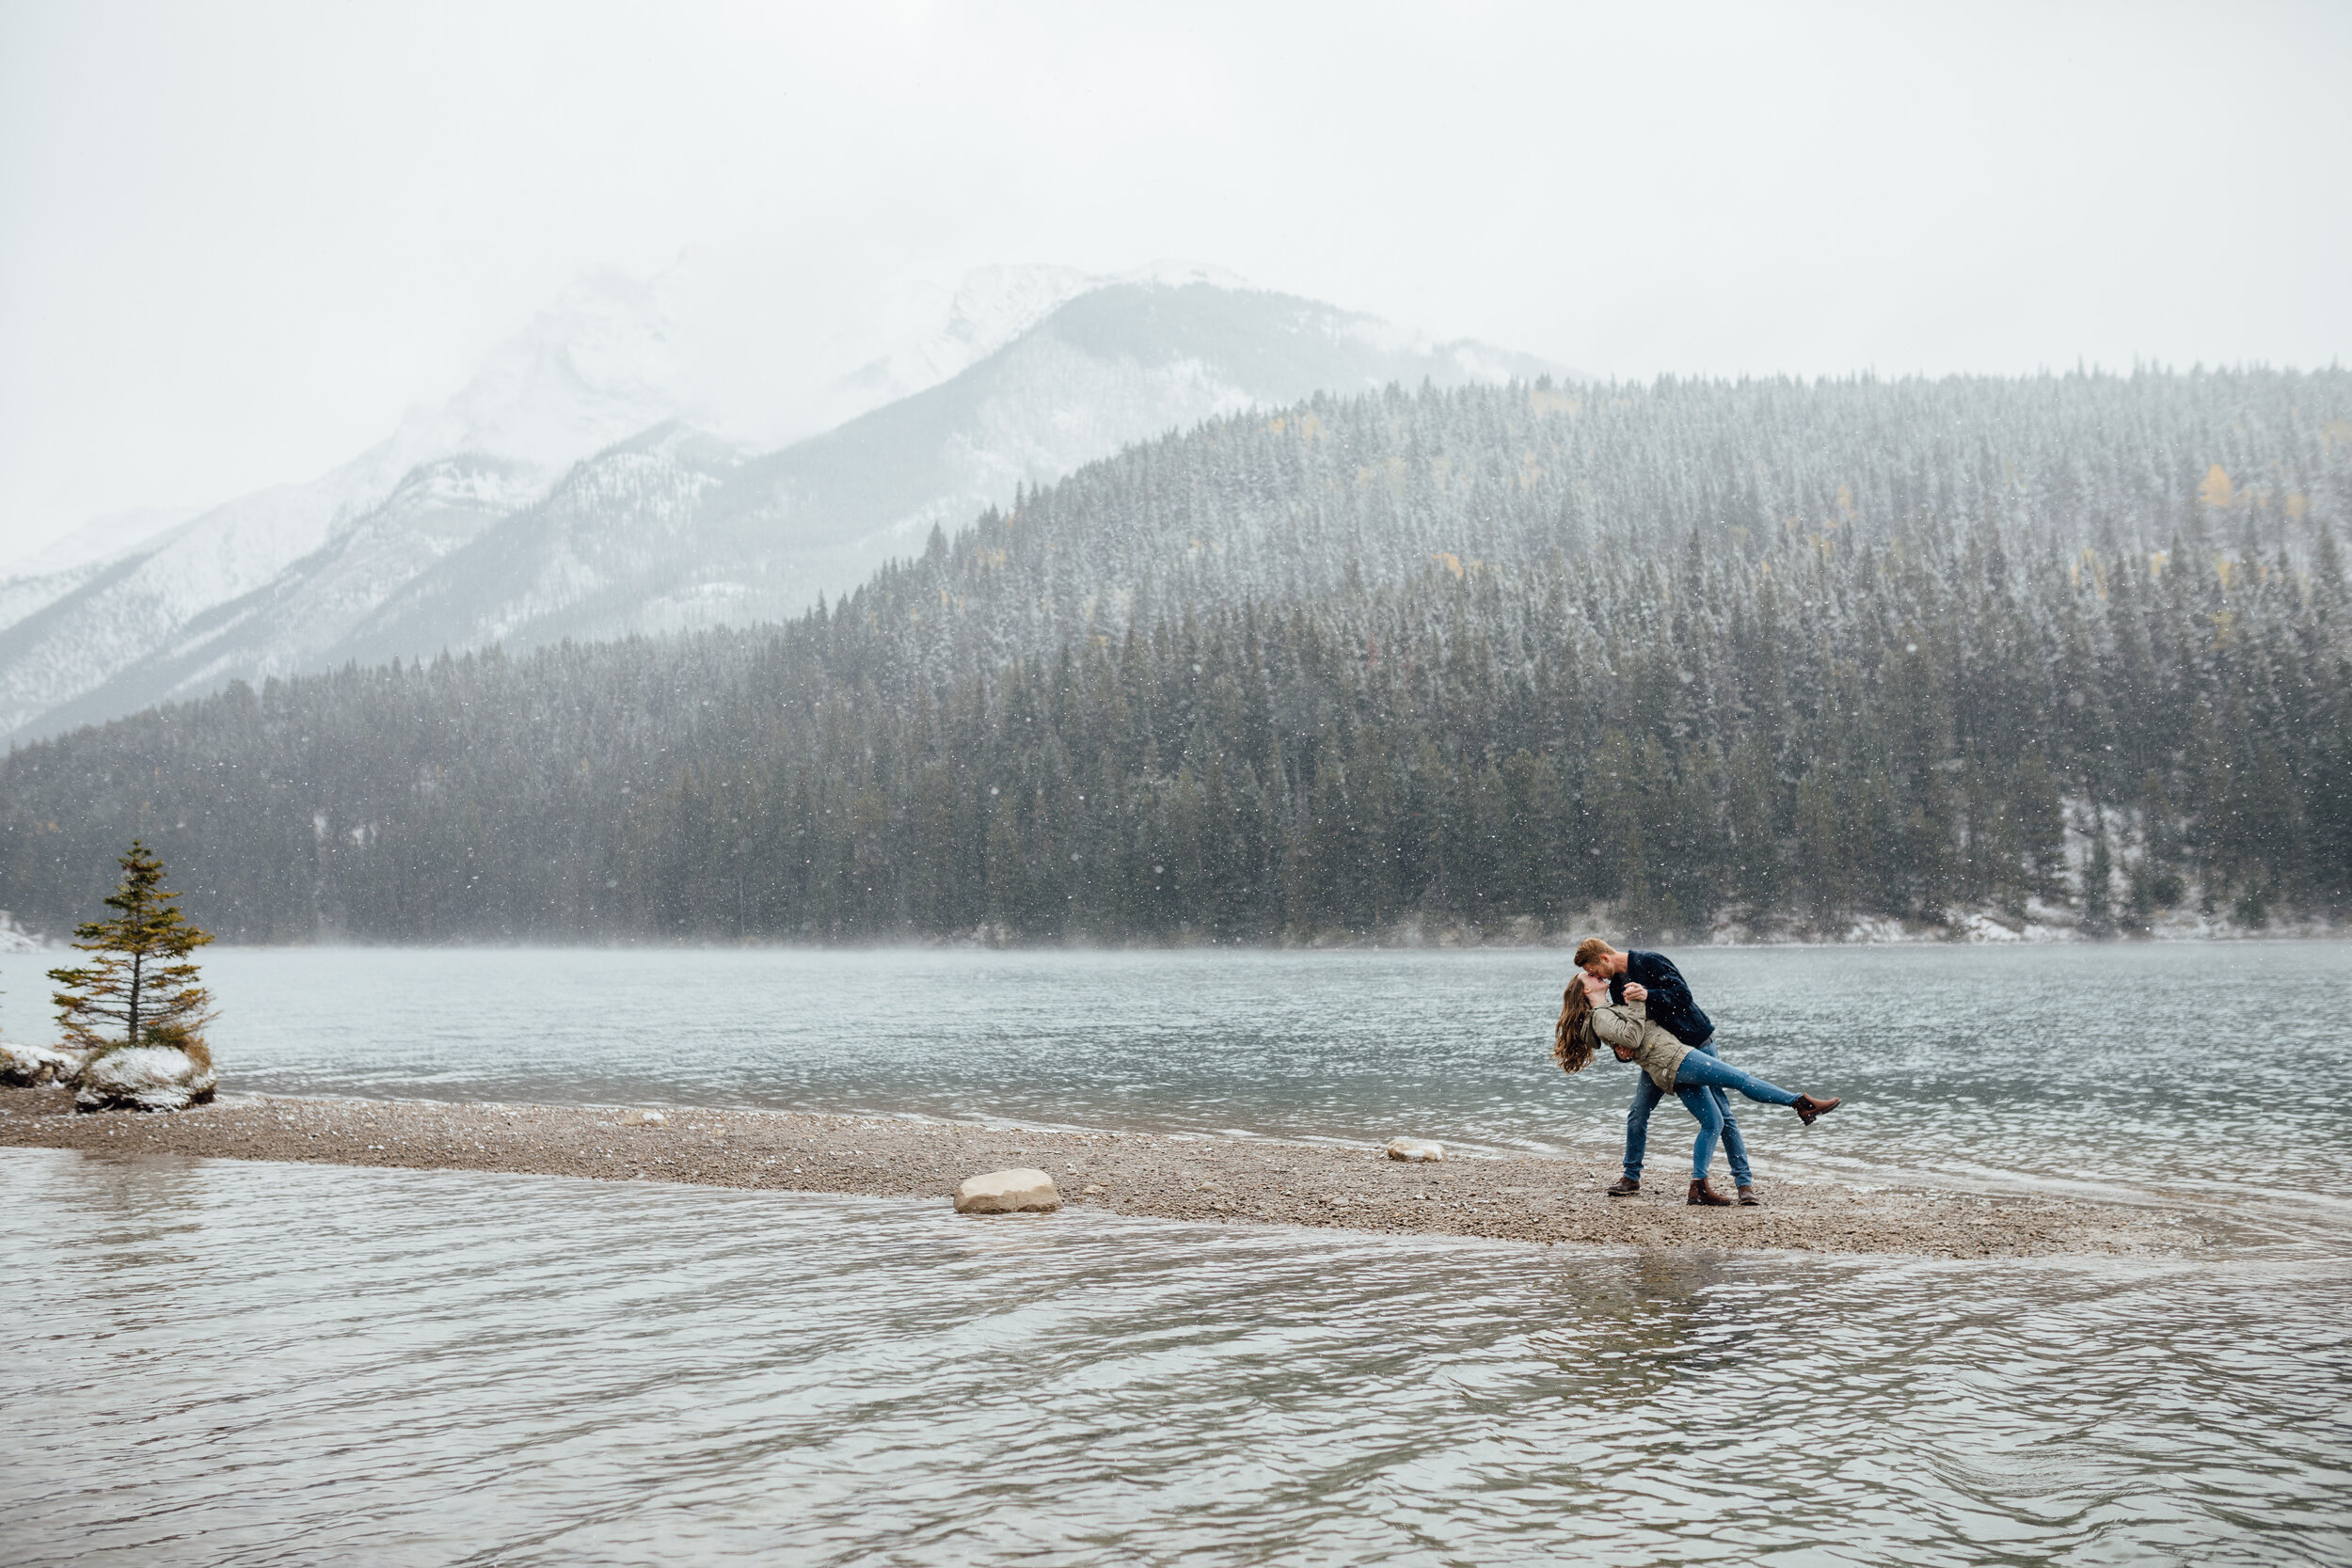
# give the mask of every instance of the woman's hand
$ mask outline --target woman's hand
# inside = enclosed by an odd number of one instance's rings
[[[1613,1053],[1620,1062],[1632,1062],[1636,1057],[1632,1051],[1621,1046],[1612,1045]]]
[[[1629,982],[1624,989],[1624,995],[1629,1002],[1644,1002],[1649,994],[1645,987],[1636,982]]]

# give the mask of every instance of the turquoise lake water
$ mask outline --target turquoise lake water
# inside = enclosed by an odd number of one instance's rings
[[[206,965],[224,1009],[215,1035],[229,1090],[628,1103],[736,1105],[1107,1127],[1382,1140],[1404,1132],[1501,1149],[1616,1141],[1635,1070],[1604,1059],[1573,1080],[1549,1066],[1547,1042],[1568,965],[1561,953],[1088,953],[281,949],[218,952]],[[2352,942],[2026,948],[1696,950],[1677,955],[1730,1059],[1791,1089],[1848,1099],[1820,1135],[1798,1136],[1794,1118],[1756,1106],[1747,1115],[1762,1156],[1841,1169],[1877,1164],[1932,1173],[2253,1191],[2337,1205],[2352,1140],[2330,1090],[2352,1059]],[[39,992],[0,974],[13,1033],[37,1029]],[[1657,1123],[1662,1148],[1687,1118],[1670,1106]]]

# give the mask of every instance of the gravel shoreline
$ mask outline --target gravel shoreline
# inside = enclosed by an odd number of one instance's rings
[[[596,1107],[235,1096],[175,1115],[77,1114],[64,1090],[0,1088],[0,1146],[679,1182],[791,1192],[900,1197],[945,1204],[965,1176],[1009,1166],[1036,1166],[1052,1174],[1065,1200],[1123,1214],[1224,1224],[1279,1224],[1553,1243],[1786,1250],[1966,1258],[2073,1254],[2207,1255],[2220,1238],[2197,1216],[2037,1194],[1990,1196],[1923,1186],[1862,1187],[1830,1182],[1759,1181],[1762,1208],[1691,1209],[1683,1201],[1687,1178],[1671,1168],[1630,1199],[1609,1199],[1601,1190],[1617,1175],[1615,1148],[1578,1149],[1565,1156],[1455,1157],[1436,1164],[1389,1161],[1377,1147],[1123,1132],[1080,1132],[746,1110],[666,1110],[661,1125],[636,1124],[634,1112]]]

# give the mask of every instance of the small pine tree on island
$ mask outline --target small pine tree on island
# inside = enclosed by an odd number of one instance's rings
[[[135,1046],[173,1048],[184,1053],[209,1089],[212,1062],[201,1030],[213,1018],[210,994],[200,986],[198,967],[187,956],[214,938],[192,924],[173,903],[180,895],[163,887],[163,863],[136,839],[119,862],[125,876],[115,893],[104,900],[115,917],[77,927],[74,947],[93,957],[82,965],[50,970],[49,978],[62,988],[53,997],[69,1046],[87,1053],[92,1067],[111,1053]]]

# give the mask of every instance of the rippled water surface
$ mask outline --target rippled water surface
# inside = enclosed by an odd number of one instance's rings
[[[218,952],[206,964],[224,1006],[216,1036],[227,1088],[452,1098],[713,1104],[1013,1119],[1068,1125],[1364,1138],[1412,1132],[1504,1148],[1617,1139],[1635,1070],[1604,1058],[1573,1081],[1549,1065],[1548,1037],[1568,965],[1559,952],[1282,954],[283,949]],[[1692,950],[1676,955],[1715,1021],[1724,1055],[1796,1091],[1845,1095],[1849,1104],[1808,1134],[1786,1112],[1740,1103],[1760,1157],[1833,1165],[1854,1160],[1928,1171],[2303,1195],[2331,1202],[2352,1156],[2341,1086],[2352,1059],[2352,944],[2317,942],[1928,950]],[[1653,1145],[1669,1161],[1686,1153],[1692,1123],[1671,1103],[1660,1112]],[[37,1029],[38,989],[11,982],[7,1021],[19,1036]]]
[[[1126,1220],[1097,1212],[981,1222],[911,1204],[548,1179],[157,1160],[0,1148],[0,1558],[10,1563],[1026,1562],[1030,1563],[2341,1562],[2352,1556],[2347,1275],[2334,1263],[1937,1263],[1689,1255],[1637,1257]]]
[[[1812,1132],[1758,1106],[1747,1117],[1763,1169],[1906,1169],[1986,1180],[2074,1180],[2280,1217],[2266,1260],[1957,1263],[1683,1254],[1641,1257],[1066,1215],[961,1222],[937,1206],[525,1178],[0,1152],[0,1562],[2341,1562],[2352,1560],[2352,1266],[2346,1267],[2343,1093],[2352,947],[2317,943],[2009,951],[1695,951],[1679,955],[1733,1061],[1849,1105]],[[1569,1080],[1544,1052],[1566,963],[1561,954],[1063,954],[312,950],[212,955],[226,1089],[565,1101],[718,1104],[1356,1139],[1418,1132],[1494,1148],[1614,1140],[1633,1077],[1609,1061]],[[17,976],[6,1025],[37,1036],[39,990]],[[1689,1124],[1661,1109],[1652,1159],[1679,1160]]]

